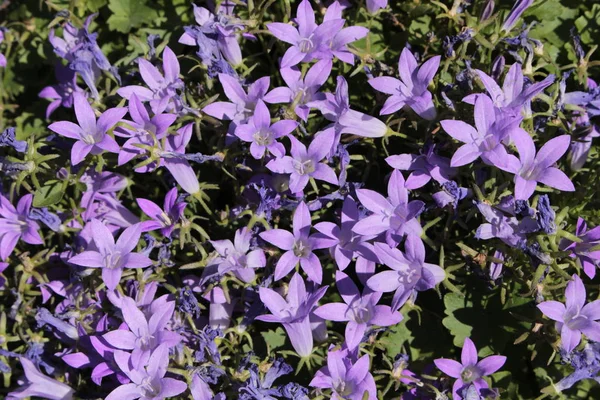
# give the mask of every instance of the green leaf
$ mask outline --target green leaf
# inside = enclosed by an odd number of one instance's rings
[[[64,190],[68,181],[49,181],[46,185],[37,190],[34,195],[33,202],[33,207],[46,207],[60,202],[64,194]]]
[[[133,28],[137,28],[144,24],[151,23],[159,17],[156,11],[146,5],[146,0],[109,0],[109,8],[114,14],[107,20],[110,30],[117,31],[124,33],[128,33]]]
[[[271,330],[265,332],[261,332],[261,336],[262,335],[269,349],[272,351],[276,349],[284,347],[287,336],[284,330],[279,326],[275,331]]]

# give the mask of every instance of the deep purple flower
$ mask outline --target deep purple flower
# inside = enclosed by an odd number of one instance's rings
[[[291,279],[289,285],[286,300],[274,290],[263,287],[259,288],[260,299],[272,314],[258,316],[256,319],[266,322],[275,322],[282,323],[295,350],[302,357],[307,357],[312,353],[313,345],[313,335],[309,318],[317,303],[325,293],[328,287],[322,287],[311,293],[307,293],[305,282],[297,272]]]
[[[43,240],[38,231],[40,228],[37,222],[29,217],[33,199],[33,195],[29,194],[22,196],[18,202],[16,208],[5,197],[0,194],[0,259],[5,260],[10,256],[20,238],[28,244],[38,245],[43,244]]]
[[[386,101],[380,113],[381,115],[385,115],[393,113],[399,110],[406,105],[423,118],[427,120],[433,120],[436,116],[436,111],[433,101],[431,92],[428,91],[428,86],[433,79],[438,69],[441,58],[440,56],[433,57],[428,60],[419,68],[415,58],[411,51],[405,47],[401,54],[399,62],[399,68],[400,80],[392,77],[379,77],[369,80],[369,84],[376,90],[391,95]]]
[[[600,323],[596,321],[600,320],[600,300],[596,300],[586,304],[586,291],[583,282],[577,275],[573,275],[572,280],[567,286],[565,290],[566,303],[564,304],[557,301],[546,301],[539,304],[537,306],[543,314],[556,322],[556,330],[561,332],[562,347],[568,354],[578,346],[581,340],[582,333],[586,335],[589,339],[596,342],[600,342]]]
[[[389,306],[381,305],[377,305],[382,295],[382,292],[376,292],[366,289],[361,294],[358,288],[352,280],[344,272],[336,271],[336,284],[344,303],[328,303],[316,309],[314,314],[326,320],[342,322],[347,321],[345,332],[346,343],[349,350],[354,350],[360,343],[365,334],[367,328],[373,325],[382,326],[390,326],[399,323],[403,317],[399,312],[394,312]]]
[[[267,164],[267,168],[276,173],[281,173],[290,174],[289,188],[292,193],[302,193],[308,183],[310,178],[321,180],[334,185],[338,185],[338,179],[333,169],[325,163],[320,162],[326,157],[332,146],[335,133],[331,130],[326,130],[315,134],[308,148],[293,136],[289,136],[292,145],[290,150],[291,156],[286,156],[272,160]]]
[[[211,243],[220,256],[212,262],[218,265],[218,274],[224,274],[230,272],[246,283],[251,283],[255,278],[255,269],[266,267],[266,258],[263,250],[259,248],[250,251],[252,235],[252,231],[246,228],[242,228],[236,231],[234,241],[228,240],[221,240],[211,241]]]
[[[127,108],[114,108],[106,110],[97,120],[93,109],[84,94],[77,92],[73,94],[75,112],[79,125],[69,121],[64,121],[56,122],[48,126],[49,129],[62,136],[76,140],[71,150],[71,159],[72,165],[76,165],[83,161],[89,152],[95,155],[101,153],[105,150],[114,153],[118,153],[120,149],[114,138],[107,133],[116,123],[120,121],[127,112]]]
[[[293,233],[282,229],[273,229],[260,233],[261,238],[285,251],[278,260],[275,270],[275,281],[279,280],[288,274],[299,263],[304,271],[313,282],[320,284],[322,280],[323,273],[320,261],[313,251],[317,249],[328,248],[333,244],[333,240],[316,235],[309,236],[311,227],[311,217],[309,209],[303,201],[297,207],[294,213],[293,220]]]
[[[132,252],[137,245],[141,234],[141,226],[137,224],[125,229],[116,242],[112,234],[105,225],[93,218],[89,223],[92,228],[92,237],[97,249],[98,250],[87,250],[69,259],[69,262],[81,266],[93,268],[102,268],[102,277],[104,282],[109,290],[114,290],[118,285],[124,268],[144,268],[152,264],[152,260],[145,256],[139,253]]]
[[[491,375],[500,369],[506,361],[506,357],[496,355],[490,356],[478,361],[477,349],[471,339],[467,337],[464,342],[461,357],[461,363],[454,360],[443,358],[436,359],[434,362],[438,369],[456,380],[453,386],[453,399],[460,400],[464,398],[460,395],[460,390],[464,387],[473,384],[478,391],[489,387],[487,383],[482,377]]]
[[[39,92],[38,96],[42,98],[46,98],[54,100],[48,105],[46,111],[46,118],[50,118],[50,115],[61,105],[66,108],[72,108],[74,100],[73,93],[78,92],[83,93],[83,90],[77,85],[75,72],[59,63],[55,67],[55,73],[58,84],[49,86],[46,87]]]
[[[517,0],[510,11],[502,25],[502,30],[507,32],[511,30],[521,16],[534,2],[534,0]]]
[[[571,251],[570,257],[577,257],[577,263],[584,271],[587,276],[592,279],[595,277],[596,271],[596,267],[600,267],[600,250],[591,251],[591,249],[596,246],[600,245],[600,226],[588,230],[587,223],[583,218],[579,217],[577,223],[575,235],[582,240],[579,242],[573,242],[567,239],[562,239],[560,243],[560,249],[566,251]]]
[[[404,246],[404,253],[383,243],[375,243],[375,251],[381,263],[387,266],[393,270],[380,272],[372,276],[367,282],[367,287],[376,292],[388,292],[395,291],[392,303],[392,310],[398,310],[414,291],[425,291],[433,288],[445,279],[445,272],[440,266],[425,262],[425,248],[422,240],[416,235],[408,234]]]
[[[178,201],[178,195],[177,188],[172,188],[165,197],[163,209],[150,200],[139,198],[138,197],[137,202],[143,212],[152,219],[141,223],[142,232],[146,232],[158,229],[160,229],[162,234],[166,237],[170,237],[176,225],[183,215],[184,210],[187,205],[186,201]]]
[[[276,139],[289,135],[298,125],[297,121],[287,120],[280,120],[271,125],[271,117],[268,109],[262,100],[258,100],[253,114],[248,120],[247,124],[237,125],[234,132],[237,137],[246,142],[251,143],[250,148],[250,152],[255,159],[262,159],[267,151],[278,158],[285,156],[285,147]]]
[[[361,400],[365,399],[372,400],[377,400],[377,389],[374,379],[369,370],[369,355],[366,354],[354,362],[353,362],[347,349],[342,349],[335,351],[329,351],[327,357],[327,365],[316,372],[316,373],[309,385],[315,387],[322,389],[331,389],[333,393],[331,398],[338,400],[344,399],[357,400]]]

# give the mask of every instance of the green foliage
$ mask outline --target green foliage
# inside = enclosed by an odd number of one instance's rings
[[[129,33],[132,29],[141,27],[142,25],[149,24],[156,20],[159,17],[157,11],[147,5],[147,0],[109,0],[108,8],[114,13],[109,18],[107,22],[110,29],[116,31],[123,33]]]

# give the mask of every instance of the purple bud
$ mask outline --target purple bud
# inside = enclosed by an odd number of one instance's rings
[[[504,56],[500,55],[493,60],[491,71],[491,76],[494,80],[498,81],[504,69],[505,64],[505,60]]]
[[[495,8],[495,1],[493,0],[488,0],[488,1],[482,11],[480,19],[481,21],[485,21],[491,17]]]
[[[534,0],[518,0],[514,5],[504,22],[502,26],[502,30],[507,32],[511,30],[521,16],[526,10],[528,8],[532,5]]]

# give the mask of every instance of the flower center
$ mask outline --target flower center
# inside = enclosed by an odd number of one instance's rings
[[[361,323],[368,323],[371,319],[372,314],[371,311],[370,307],[363,305],[356,305],[358,306],[352,308],[353,317],[355,322],[360,324]]]
[[[309,159],[310,160],[300,161],[294,160],[293,164],[294,168],[299,175],[308,175],[312,174],[315,170],[315,166],[313,161]]]
[[[149,334],[147,334],[139,338],[138,343],[140,349],[145,350],[151,350],[155,348],[156,346],[156,339],[153,335]]]
[[[310,37],[301,39],[299,44],[299,48],[301,52],[306,54],[313,50],[314,46],[314,44],[311,39],[312,35]]]
[[[353,393],[353,389],[352,384],[341,379],[335,383],[334,386],[334,390],[339,396],[344,397],[351,395]]]
[[[86,135],[82,136],[82,140],[85,144],[90,145],[92,145],[96,143],[94,136],[91,134],[84,134]]]
[[[293,252],[296,257],[301,258],[307,258],[311,251],[310,245],[303,240],[301,239],[299,240],[298,240],[294,243]]]
[[[480,378],[481,376],[481,372],[479,368],[476,365],[465,367],[461,373],[461,378],[465,384],[468,384]]]
[[[122,259],[122,253],[118,251],[116,252],[105,255],[104,260],[104,266],[107,268],[111,269],[115,269],[120,268],[121,263]]]
[[[588,324],[589,320],[585,315],[580,314],[581,310],[578,306],[573,308],[568,308],[564,316],[564,322],[570,329],[575,330],[581,330],[584,326]]]
[[[260,130],[256,132],[253,136],[254,140],[258,145],[263,146],[268,146],[272,144],[274,140],[273,140],[271,131],[267,129],[260,129]]]
[[[169,226],[173,224],[173,223],[170,217],[163,211],[160,215],[157,216],[157,218],[163,225],[164,226]]]
[[[161,390],[161,387],[160,382],[152,382],[151,377],[146,377],[148,378],[144,378],[142,382],[139,386],[141,393],[144,397],[151,398],[157,397]]]

